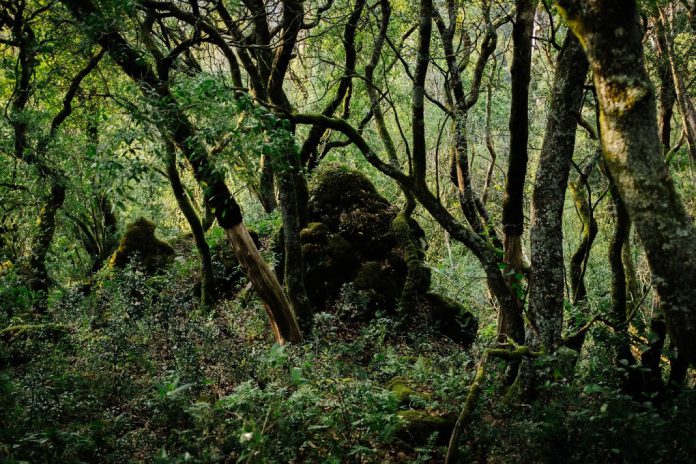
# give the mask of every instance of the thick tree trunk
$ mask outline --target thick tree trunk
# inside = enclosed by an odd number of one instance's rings
[[[589,65],[579,42],[572,32],[568,32],[558,58],[546,130],[535,180],[532,202],[532,219],[530,233],[532,267],[529,290],[529,313],[540,339],[541,345],[548,353],[553,352],[561,340],[564,305],[564,269],[562,232],[562,221],[566,187],[574,149],[577,120],[576,114],[580,111],[584,83]]]
[[[176,160],[176,149],[170,141],[164,141],[167,145],[167,175],[179,208],[189,224],[200,259],[201,293],[201,302],[203,306],[208,307],[215,301],[215,283],[210,251],[208,244],[205,238],[205,232],[200,219],[184,189],[178,171]]]
[[[303,330],[307,331],[311,328],[312,316],[312,310],[304,284],[304,264],[300,234],[302,228],[299,201],[295,182],[301,180],[292,175],[295,166],[278,162],[273,167],[277,183],[283,223],[284,273],[283,281],[288,296]],[[288,147],[289,154],[286,159],[298,155],[292,147]],[[307,199],[304,200],[306,206]]]
[[[557,3],[567,18],[569,24],[582,43],[590,62],[601,111],[600,116],[601,137],[605,161],[644,247],[653,277],[653,283],[660,298],[669,331],[676,342],[678,350],[693,364],[696,360],[696,312],[692,303],[696,300],[696,230],[679,197],[661,155],[662,151],[658,134],[654,92],[645,69],[642,51],[642,33],[635,1],[627,0],[602,1],[598,0],[558,0]]]

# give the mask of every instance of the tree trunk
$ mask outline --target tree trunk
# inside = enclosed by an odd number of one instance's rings
[[[682,75],[679,70],[677,61],[674,50],[674,33],[672,25],[673,17],[673,9],[667,10],[668,7],[660,7],[661,30],[664,34],[664,47],[671,71],[677,103],[681,117],[692,161],[696,162],[696,109],[689,95]]]
[[[667,37],[663,25],[658,17],[654,22],[656,27],[657,57],[657,70],[660,81],[660,89],[659,100],[660,104],[659,113],[659,120],[658,124],[660,140],[663,147],[663,152],[666,153],[671,149],[671,121],[673,113],[673,109],[676,98],[675,88],[672,76],[670,61],[667,52]]]
[[[693,364],[696,360],[696,313],[692,304],[696,299],[696,230],[677,193],[662,156],[658,135],[654,92],[645,69],[642,51],[642,33],[635,0],[602,1],[598,0],[557,0],[558,5],[581,42],[590,62],[601,111],[600,117],[601,137],[605,161],[642,243],[653,275],[653,283],[660,298],[669,331],[676,343],[678,350]]]
[[[273,331],[279,344],[283,344],[287,342],[298,342],[302,340],[302,336],[287,298],[270,267],[261,256],[246,228],[242,222],[230,228],[225,228],[226,237],[230,243],[243,271],[252,283],[268,313]],[[289,308],[285,311],[278,311],[277,308]]]
[[[510,143],[507,178],[502,217],[504,237],[504,261],[507,265],[505,272],[510,286],[521,292],[522,280],[519,276],[524,272],[522,246],[522,236],[524,228],[524,185],[527,171],[528,151],[527,153],[529,123],[528,118],[528,107],[529,85],[531,75],[532,35],[536,4],[536,0],[516,0],[516,16],[513,28],[513,60],[511,70],[511,103],[509,124],[510,134]],[[499,329],[506,327],[511,323],[503,315]],[[519,307],[523,306],[520,300]]]
[[[55,233],[56,223],[56,215],[58,211],[63,204],[65,199],[66,189],[61,183],[56,182],[51,185],[50,191],[39,213],[37,224],[38,230],[32,241],[31,250],[29,261],[31,272],[29,284],[30,289],[38,293],[39,300],[35,308],[40,312],[45,310],[46,293],[50,285],[50,281],[46,266],[46,257]]]
[[[274,177],[272,168],[267,156],[262,155],[260,159],[259,195],[262,206],[266,213],[271,213],[277,207],[277,203],[275,195]]]
[[[590,196],[588,180],[594,166],[601,155],[601,149],[598,149],[598,157],[590,160],[582,170],[578,178],[570,182],[568,187],[577,213],[582,225],[581,240],[570,260],[570,287],[572,303],[577,306],[586,299],[587,293],[584,278],[587,263],[591,249],[598,231],[598,226],[593,214]]]
[[[543,347],[549,353],[554,351],[561,339],[563,322],[564,300],[564,269],[562,233],[562,221],[566,187],[574,149],[577,120],[576,114],[580,111],[584,83],[588,68],[588,64],[581,46],[570,30],[563,44],[557,63],[547,125],[535,181],[532,199],[532,218],[530,232],[532,269],[530,277],[529,312]]]
[[[612,305],[610,319],[614,325],[617,338],[615,346],[616,353],[615,362],[616,366],[628,367],[623,385],[625,390],[635,396],[641,389],[642,382],[637,371],[631,367],[636,364],[636,360],[631,351],[629,332],[629,327],[627,297],[627,286],[625,270],[622,257],[622,251],[627,240],[628,242],[631,225],[628,212],[615,183],[610,173],[604,169],[606,175],[609,181],[609,191],[614,205],[615,221],[614,230],[609,245],[608,257],[611,273],[611,291]]]
[[[167,175],[171,185],[175,198],[180,209],[189,224],[200,259],[201,291],[201,302],[204,307],[210,307],[215,300],[215,283],[210,251],[202,224],[181,182],[176,163],[176,149],[170,141],[165,141],[167,148]]]
[[[307,331],[311,328],[312,316],[312,310],[304,284],[304,263],[300,238],[300,232],[302,228],[296,184],[297,179],[293,175],[294,166],[289,163],[285,164],[278,160],[273,167],[277,183],[283,223],[284,273],[283,281],[289,298],[303,330]],[[297,155],[292,146],[287,148],[290,153],[284,158],[287,159]]]

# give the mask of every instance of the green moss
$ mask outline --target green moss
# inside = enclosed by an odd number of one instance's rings
[[[394,377],[387,385],[387,389],[393,393],[400,405],[405,405],[409,403],[412,397],[416,393],[408,384],[406,379],[402,377]]]
[[[68,333],[68,328],[59,324],[19,324],[7,327],[0,331],[0,339],[7,341],[12,341],[20,339],[27,339],[33,336],[54,340],[61,338]]]
[[[362,264],[362,265],[354,277],[353,282],[356,288],[361,290],[372,289],[376,288],[380,285],[382,277],[382,272],[380,263],[373,261],[369,261]]]
[[[356,259],[355,250],[349,242],[341,236],[337,234],[333,234],[328,237],[327,244],[327,252],[330,257],[340,263],[355,263]]]
[[[407,274],[401,296],[401,303],[402,309],[416,300],[418,296],[424,293],[429,289],[431,282],[431,276],[430,269],[423,265],[424,252],[418,245],[417,239],[414,235],[412,226],[409,222],[409,219],[405,214],[401,213],[396,216],[392,222],[392,230],[398,244],[401,248],[403,253],[403,258],[407,267]]]
[[[329,228],[326,224],[319,222],[313,222],[308,224],[306,228],[302,229],[300,233],[300,238],[303,243],[326,243],[329,232]]]
[[[126,231],[119,244],[118,248],[111,258],[110,263],[113,267],[122,268],[129,262],[136,257],[147,271],[152,272],[157,270],[172,261],[175,253],[173,248],[168,244],[156,238],[154,234],[156,227],[154,223],[144,218],[138,218],[136,221],[128,225]]]

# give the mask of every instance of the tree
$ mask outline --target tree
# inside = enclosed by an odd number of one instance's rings
[[[679,349],[693,365],[696,360],[696,314],[692,304],[696,299],[696,230],[679,197],[661,155],[662,151],[658,135],[654,92],[645,70],[641,41],[643,36],[635,2],[628,0],[610,2],[598,0],[557,1],[573,32],[578,36],[588,57],[601,110],[600,119],[602,145],[605,161],[644,247],[653,277],[653,284],[661,300],[669,331]]]
[[[169,139],[184,155],[189,162],[199,183],[204,190],[206,200],[211,207],[245,273],[253,284],[267,310],[274,333],[279,343],[300,341],[302,337],[293,312],[286,296],[271,269],[261,256],[243,223],[241,209],[227,187],[221,174],[211,163],[207,149],[196,136],[194,128],[177,104],[169,89],[168,81],[155,74],[139,54],[108,21],[101,17],[98,8],[88,0],[65,0],[65,5],[77,20],[90,25],[92,34],[118,65],[140,88],[144,96],[151,99],[152,104],[159,111],[161,118],[158,128],[162,136]]]

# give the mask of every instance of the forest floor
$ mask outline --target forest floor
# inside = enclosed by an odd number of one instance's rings
[[[89,293],[78,287],[54,292],[50,306],[50,324],[28,324],[21,314],[0,321],[0,331],[0,461],[5,462],[336,462],[442,462],[453,421],[461,408],[485,342],[466,350],[431,330],[399,331],[390,315],[381,314],[369,321],[353,321],[349,316],[360,303],[347,294],[333,312],[316,314],[314,331],[303,344],[281,347],[274,344],[262,306],[242,284],[236,297],[220,301],[210,312],[196,310],[191,289],[195,282],[196,260],[179,260],[163,273],[151,277],[133,269],[96,278]],[[559,376],[546,385],[545,401],[530,406],[504,396],[504,365],[492,363],[474,417],[465,425],[460,448],[461,462],[695,462],[696,399],[690,389],[666,402],[636,401],[621,393],[611,378],[621,374],[595,351],[594,357],[580,360],[581,377],[571,380]],[[598,328],[590,337],[597,340],[606,335]]]

